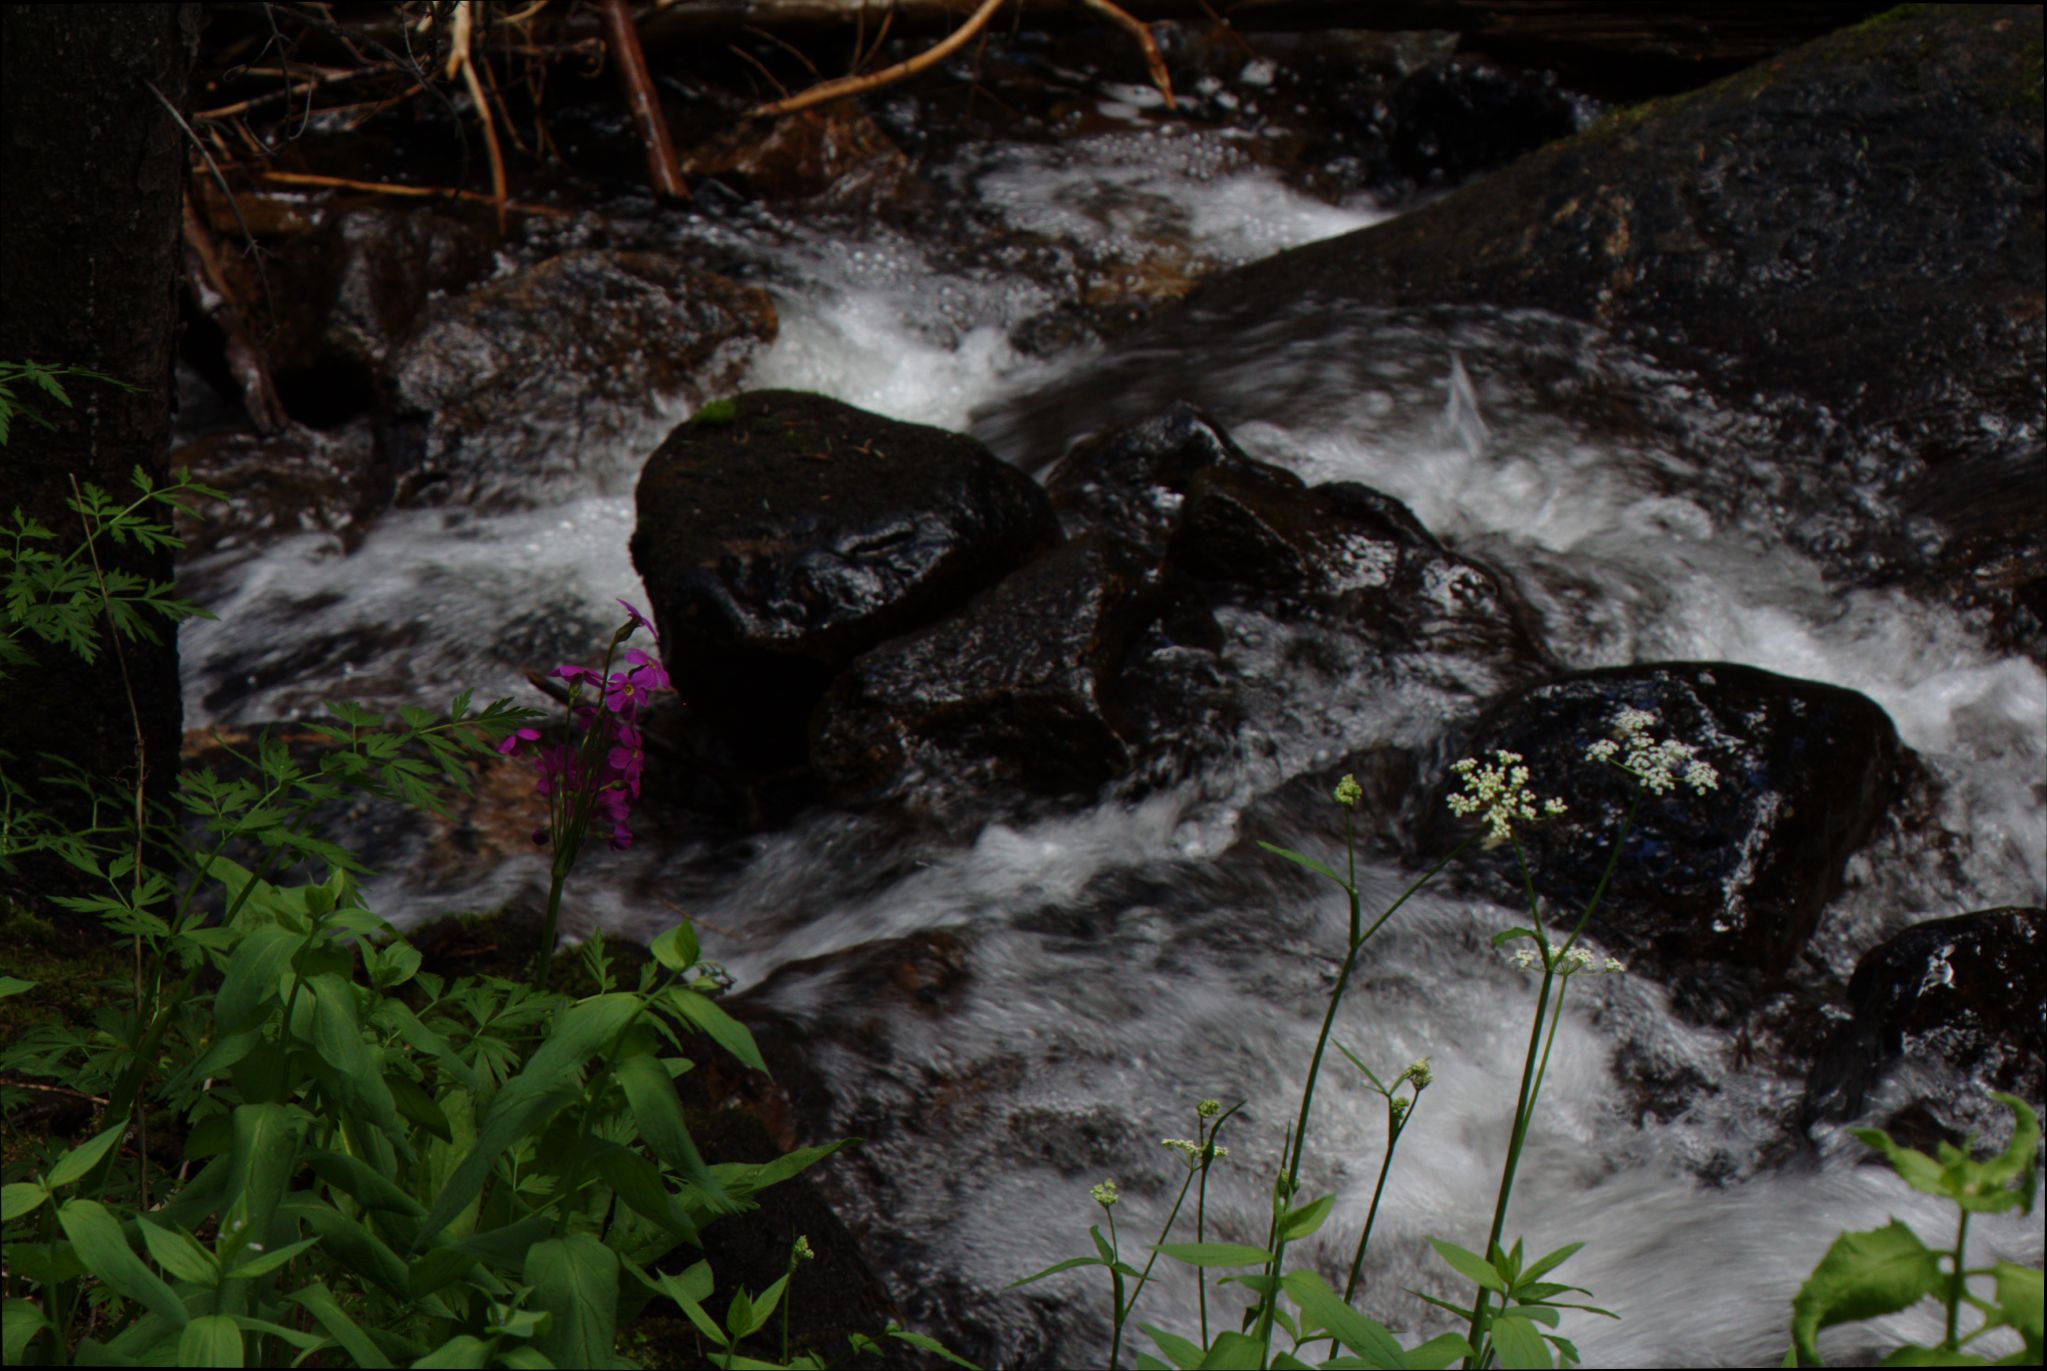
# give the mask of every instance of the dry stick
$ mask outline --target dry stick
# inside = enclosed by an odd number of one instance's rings
[[[1129,32],[1143,54],[1151,82],[1160,92],[1168,109],[1173,109],[1175,101],[1169,74],[1162,56],[1147,26],[1109,0],[1077,0],[1086,8]]]
[[[331,176],[277,171],[256,172],[259,179],[277,184],[300,185],[345,189],[403,197],[441,197],[494,205],[494,197],[482,193],[451,188],[414,186],[395,183],[365,181]],[[568,212],[554,207],[506,201],[503,206],[505,212],[558,218],[569,217]]]
[[[131,718],[136,774],[134,785],[135,813],[135,838],[131,879],[131,909],[139,898],[143,875],[143,845],[146,817],[144,789],[148,773],[144,731],[120,639],[120,633],[112,614],[110,597],[95,546],[95,532],[84,511],[85,502],[75,472],[69,476],[82,529],[108,625],[108,639],[115,656]],[[136,1111],[140,1163],[139,1171],[142,1207],[148,1209],[148,1159],[147,1110],[145,1105]],[[133,942],[136,1011],[138,1023],[146,1023],[154,1010],[145,1011],[143,996],[142,935],[137,932]]]
[[[259,283],[263,290],[266,315],[274,323],[276,316],[275,304],[261,256],[255,254],[255,239],[227,183],[224,175],[208,149],[175,105],[151,82],[146,80],[142,83],[164,107],[205,163],[216,186],[227,202],[243,235],[246,253],[254,255]],[[243,135],[248,137],[246,128],[242,128]]]
[[[650,183],[657,195],[674,200],[688,200],[689,196],[663,110],[653,85],[627,0],[602,0],[600,9],[622,91],[645,151]]]
[[[985,0],[979,9],[959,28],[935,46],[903,62],[866,76],[850,76],[823,83],[797,95],[757,107],[749,113],[750,117],[761,117],[792,113],[840,98],[882,87],[907,78],[942,62],[967,44],[989,21],[1004,0]]]
[[[1,1078],[8,1088],[44,1093],[58,1094],[80,1099],[102,1106],[107,1106],[111,1102],[106,1098],[67,1088],[40,1084],[8,1078]]]
[[[212,312],[226,339],[226,356],[231,374],[241,388],[245,406],[258,431],[269,436],[289,428],[290,418],[275,388],[267,358],[259,342],[251,335],[242,302],[221,260],[214,237],[194,207],[192,195],[186,195],[181,206],[183,236],[203,280],[217,293],[221,304]]]
[[[492,176],[493,193],[491,201],[495,207],[498,230],[501,236],[506,230],[506,182],[502,157],[489,104],[476,73],[471,48],[471,35],[475,0],[460,0],[456,8],[451,47],[445,70],[448,77],[461,76],[468,91],[483,129]]]

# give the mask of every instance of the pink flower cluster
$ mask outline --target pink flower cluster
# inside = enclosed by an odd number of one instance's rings
[[[645,755],[636,716],[653,692],[672,689],[670,677],[658,659],[636,648],[625,651],[626,670],[608,675],[583,665],[563,664],[548,674],[570,683],[570,722],[580,736],[575,742],[542,747],[536,755],[537,795],[550,801],[550,813],[556,816],[554,839],[559,842],[584,796],[588,795],[591,817],[609,828],[611,845],[620,851],[630,846],[632,835],[627,819],[631,804],[640,794]],[[499,753],[512,756],[526,743],[540,743],[540,730],[522,727],[498,745]],[[614,644],[642,626],[654,633],[649,621],[631,604],[620,599],[630,618],[614,640]],[[537,844],[550,841],[550,829],[536,829],[532,837]]]

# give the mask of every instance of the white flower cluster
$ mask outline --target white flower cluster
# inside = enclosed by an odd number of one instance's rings
[[[1333,796],[1336,803],[1348,807],[1355,806],[1362,797],[1362,790],[1351,774],[1345,774],[1334,789]]]
[[[1434,1080],[1428,1057],[1424,1056],[1411,1064],[1402,1071],[1395,1081],[1396,1086],[1402,1081],[1410,1079],[1418,1090],[1429,1087]]]
[[[1675,739],[1655,740],[1650,732],[1660,720],[1655,713],[1625,706],[1614,719],[1611,736],[1588,745],[1585,754],[1588,760],[1613,765],[1637,777],[1651,793],[1661,795],[1673,789],[1680,781],[1699,794],[1717,788],[1718,771],[1698,756],[1695,746]]]
[[[1179,1154],[1190,1170],[1198,1169],[1202,1163],[1202,1144],[1192,1140],[1175,1138],[1162,1138],[1161,1145]],[[1211,1145],[1208,1150],[1212,1160],[1229,1156],[1227,1147]]]
[[[1519,753],[1499,749],[1495,754],[1496,763],[1484,765],[1469,757],[1452,764],[1451,770],[1460,776],[1463,790],[1446,798],[1451,811],[1460,816],[1480,815],[1489,828],[1488,847],[1511,838],[1514,823],[1562,815],[1566,807],[1561,799],[1540,799],[1527,788],[1529,773]]]
[[[1567,949],[1555,943],[1548,943],[1549,959],[1554,964],[1559,975],[1566,976],[1583,973],[1598,974],[1618,974],[1626,971],[1625,964],[1611,957],[1601,958],[1582,946],[1573,946]],[[1535,949],[1524,947],[1515,952],[1510,959],[1513,965],[1524,970],[1539,969],[1543,964],[1543,959]]]
[[[1105,1209],[1112,1207],[1120,1197],[1113,1179],[1108,1179],[1097,1185],[1090,1188],[1090,1195],[1096,1203]]]

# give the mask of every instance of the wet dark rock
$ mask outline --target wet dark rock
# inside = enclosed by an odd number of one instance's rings
[[[210,432],[172,451],[172,467],[189,467],[195,478],[226,493],[226,502],[200,505],[196,517],[179,519],[187,557],[260,545],[283,535],[313,531],[334,532],[351,550],[392,496],[391,472],[379,462],[368,424],[356,424],[330,433],[298,428],[271,437],[241,429]]]
[[[339,212],[325,220],[318,247],[333,274],[331,289],[319,326],[323,352],[334,352],[370,368],[381,368],[424,322],[437,296],[458,294],[489,276],[495,264],[496,238],[482,222],[437,210],[405,210],[376,206]]]
[[[814,394],[768,391],[739,396],[729,423],[706,416],[676,429],[647,463],[639,483],[632,551],[679,688],[698,717],[730,737],[734,763],[768,770],[803,764],[811,711],[836,673],[860,654],[951,613],[1059,536],[1056,517],[1040,488],[971,440],[928,427],[899,423]]]
[[[1199,471],[1218,466],[1245,469],[1254,463],[1212,417],[1191,404],[1179,401],[1149,420],[1105,431],[1076,444],[1047,474],[1044,488],[1070,534],[1087,529],[1104,529],[1154,555],[1163,555],[1191,481]]]
[[[1908,758],[1885,711],[1857,692],[1726,663],[1675,663],[1590,670],[1523,690],[1496,703],[1473,725],[1459,751],[1489,762],[1500,748],[1523,755],[1536,793],[1565,800],[1567,815],[1519,830],[1537,888],[1557,921],[1574,920],[1591,897],[1638,788],[1630,775],[1584,759],[1586,745],[1607,735],[1621,707],[1649,710],[1660,717],[1652,736],[1690,741],[1719,773],[1719,787],[1700,796],[1682,785],[1662,796],[1644,794],[1590,932],[1617,954],[1665,974],[1675,1008],[1693,1019],[1728,1022],[1756,1006],[1757,976],[1778,977],[1792,966],[1842,880],[1843,864],[1871,835],[1904,784]],[[1507,905],[1524,903],[1511,847],[1474,852],[1463,865]],[[1426,849],[1445,852],[1471,828],[1448,814],[1441,787],[1427,798],[1422,831]]]
[[[617,444],[644,429],[666,407],[694,401],[729,383],[753,348],[774,338],[777,318],[768,295],[657,252],[575,250],[431,305],[419,333],[392,359],[394,398],[382,432],[402,502],[510,507],[541,502],[554,485],[567,490],[581,481],[586,451]]]
[[[1117,701],[1117,673],[1133,636],[1156,610],[1145,562],[1103,534],[1089,534],[1061,545],[1022,568],[944,622],[890,641],[859,657],[838,677],[821,706],[812,762],[828,788],[842,795],[915,797],[919,804],[938,805],[956,793],[982,793],[1000,785],[1048,795],[1087,796],[1128,768],[1134,753]]]
[[[1475,669],[1486,693],[1527,679],[1550,667],[1549,657],[1528,628],[1530,617],[1508,584],[1491,570],[1445,549],[1401,502],[1360,484],[1344,482],[1308,488],[1293,474],[1259,463],[1208,466],[1192,476],[1169,547],[1169,568],[1221,598],[1285,607],[1354,629],[1378,653],[1440,663],[1444,676],[1465,679]]]
[[[906,158],[879,126],[853,101],[840,101],[771,120],[751,120],[732,125],[691,149],[684,169],[693,176],[711,176],[761,199],[773,202],[816,202],[831,208],[877,208],[916,194],[920,188]]]
[[[1810,1074],[1800,1124],[1859,1121],[1874,1105],[1889,1109],[1885,1128],[1930,1121],[1934,1136],[1954,1141],[2006,1112],[1984,1097],[1989,1089],[2015,1094],[2039,1108],[2047,1099],[2047,966],[2040,947],[2047,910],[2007,907],[1920,922],[1862,956],[1847,989],[1852,1018],[1831,1037]]]

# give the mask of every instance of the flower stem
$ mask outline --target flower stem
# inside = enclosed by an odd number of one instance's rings
[[[539,969],[535,985],[536,990],[545,990],[548,983],[552,957],[555,947],[558,916],[564,884],[568,873],[563,864],[557,861],[551,872],[551,880],[539,949]]]
[[[1961,1209],[1952,1259],[1953,1269],[1946,1296],[1945,1336],[1941,1349],[1950,1352],[1958,1350],[1958,1333],[1959,1307],[1966,1292],[1965,1247],[1970,1214],[1967,1209]]]

